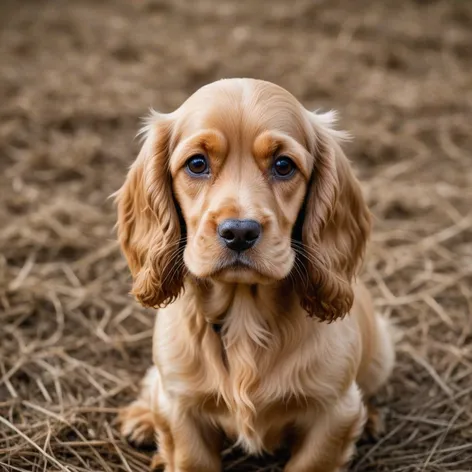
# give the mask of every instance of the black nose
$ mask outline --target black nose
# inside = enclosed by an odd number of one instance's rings
[[[248,249],[254,245],[259,237],[261,232],[261,226],[257,221],[249,220],[227,219],[218,226],[218,233],[228,248],[240,252]]]

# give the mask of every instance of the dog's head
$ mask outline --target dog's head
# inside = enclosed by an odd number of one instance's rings
[[[216,82],[200,89],[177,110],[169,115],[153,114],[145,130],[145,142],[118,195],[119,219],[119,238],[134,278],[133,293],[144,306],[162,306],[172,301],[180,293],[186,272],[200,279],[216,279],[227,283],[268,284],[290,277],[294,280],[303,306],[309,314],[330,321],[347,313],[353,301],[351,281],[361,261],[370,227],[370,216],[358,184],[338,143],[341,133],[332,129],[333,114],[319,115],[309,112],[287,91],[267,82],[245,79],[230,79]]]

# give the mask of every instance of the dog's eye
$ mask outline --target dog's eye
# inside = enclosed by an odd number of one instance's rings
[[[293,175],[296,169],[294,162],[289,158],[285,156],[279,156],[274,162],[273,167],[273,171],[275,176],[281,178],[287,178]]]
[[[209,168],[207,160],[205,156],[199,154],[193,156],[189,158],[186,164],[186,168],[191,175],[203,175],[209,173]]]

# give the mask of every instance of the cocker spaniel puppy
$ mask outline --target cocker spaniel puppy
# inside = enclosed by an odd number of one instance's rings
[[[285,467],[286,472],[338,472],[347,464],[366,421],[366,401],[384,383],[393,368],[394,350],[386,321],[375,314],[367,290],[354,282],[369,234],[371,218],[359,185],[339,144],[344,134],[333,129],[334,115],[308,112],[289,92],[268,82],[246,79],[218,80],[200,89],[172,114],[153,113],[143,132],[145,139],[140,153],[117,196],[119,240],[133,276],[132,294],[145,306],[158,308],[153,344],[153,366],[146,375],[140,397],[121,412],[122,433],[138,444],[157,438],[159,450],[152,464],[169,472],[216,472],[222,469],[220,454],[224,436],[234,441],[251,454],[274,451],[281,443],[291,446],[291,457]]]

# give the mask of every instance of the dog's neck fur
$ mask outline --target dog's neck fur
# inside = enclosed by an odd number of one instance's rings
[[[203,283],[192,283],[192,290],[197,302],[199,315],[204,317],[208,323],[221,325],[223,331],[239,320],[234,317],[245,318],[246,314],[254,316],[256,320],[247,320],[247,322],[257,323],[265,327],[269,333],[277,328],[277,321],[289,314],[294,312],[294,305],[300,302],[289,280],[268,285],[252,284],[235,284],[210,281]],[[257,333],[253,339],[256,343],[262,345],[263,343],[257,341]]]
[[[273,360],[277,358],[276,352],[287,353],[292,348],[297,348],[290,341],[296,338],[296,334],[300,332],[307,321],[307,314],[302,310],[298,296],[293,288],[291,281],[287,280],[268,285],[231,284],[212,281],[203,282],[190,281],[187,296],[191,296],[196,307],[195,315],[199,320],[199,324],[203,324],[203,320],[215,330],[220,338],[231,369],[231,357],[234,350],[238,350],[237,358],[243,358],[246,365],[253,365],[256,371],[263,367],[266,358]],[[271,355],[265,355],[269,347]]]

